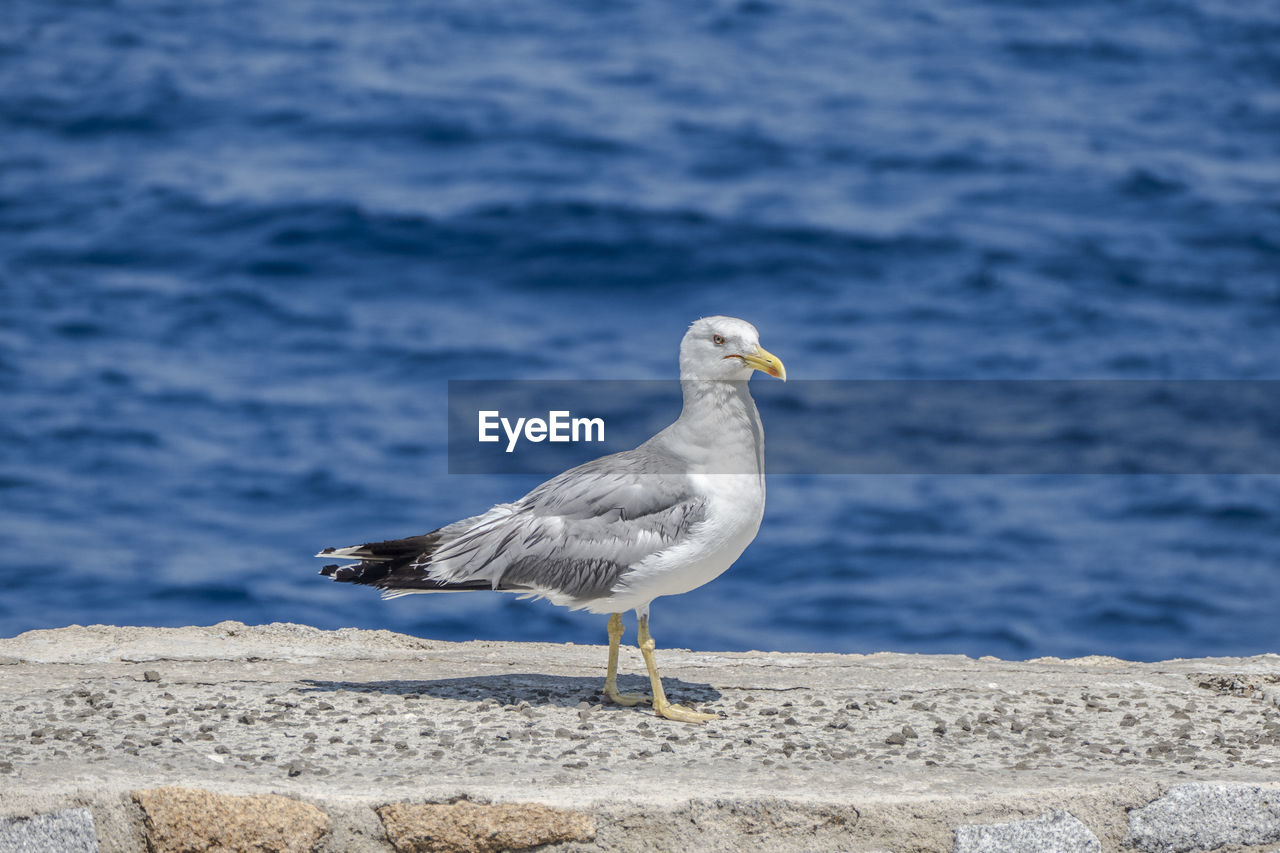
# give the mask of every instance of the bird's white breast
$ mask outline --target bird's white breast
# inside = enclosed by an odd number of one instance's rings
[[[587,608],[594,612],[619,612],[645,606],[656,597],[686,593],[716,578],[732,565],[756,536],[763,516],[765,493],[763,476],[758,474],[701,474],[693,476],[695,490],[706,498],[707,516],[691,529],[689,536],[669,549],[649,557],[629,572],[611,596],[591,603]]]

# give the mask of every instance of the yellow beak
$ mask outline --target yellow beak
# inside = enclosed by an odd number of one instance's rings
[[[786,381],[786,369],[781,360],[760,346],[754,354],[738,356],[748,365],[757,370],[763,371],[769,375]]]

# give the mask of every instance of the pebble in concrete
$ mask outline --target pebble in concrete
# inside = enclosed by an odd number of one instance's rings
[[[328,830],[328,816],[316,807],[298,800],[278,795],[235,796],[215,794],[206,790],[177,787],[167,787],[134,792],[133,798],[143,808],[149,849],[155,853],[202,853],[206,851],[251,850],[261,853],[309,853],[315,850]]]
[[[1031,850],[1041,853],[1101,853],[1101,845],[1096,836],[1080,821],[1067,811],[1056,810],[1028,820],[986,825],[967,825],[957,828],[953,853],[1020,853]]]
[[[0,820],[0,851],[7,853],[98,853],[99,848],[92,814],[86,808],[74,808],[32,817]]]
[[[596,835],[594,819],[583,813],[532,804],[487,805],[461,801],[449,804],[419,804],[397,803],[384,806],[377,810],[392,845],[398,853],[494,853],[501,850],[521,850],[537,846],[568,841],[592,841]]]
[[[1216,784],[1188,784],[1174,787],[1164,796],[1142,808],[1131,811],[1129,817],[1129,844],[1149,853],[1180,853],[1193,850],[1211,850],[1229,844],[1265,844],[1280,841],[1280,790],[1270,790],[1255,786],[1232,786]]]

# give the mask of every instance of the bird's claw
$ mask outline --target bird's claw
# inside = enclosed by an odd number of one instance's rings
[[[677,704],[667,702],[655,706],[655,711],[658,715],[670,720],[688,723],[701,723],[713,720],[723,719],[722,715],[715,713],[704,713],[695,711]]]
[[[626,707],[630,707],[644,703],[652,703],[652,697],[648,695],[638,694],[626,694],[620,693],[615,690],[611,690],[605,689],[604,694],[607,699],[615,704]]]

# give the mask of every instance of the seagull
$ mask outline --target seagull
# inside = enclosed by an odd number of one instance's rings
[[[742,319],[716,315],[692,322],[680,345],[679,362],[684,408],[676,421],[634,449],[597,458],[554,477],[519,499],[418,536],[323,550],[316,557],[354,562],[326,565],[319,573],[335,581],[372,586],[389,598],[407,594],[487,590],[511,592],[609,616],[607,631],[610,639],[604,695],[623,707],[650,702],[656,714],[674,721],[697,723],[719,718],[668,701],[659,676],[649,626],[649,607],[656,598],[688,592],[718,577],[734,563],[759,532],[765,501],[762,424],[747,384],[755,370],[786,381],[784,363],[761,346],[756,328]],[[637,644],[647,667],[651,696],[621,694],[616,684],[623,611],[634,610],[638,621]]]

